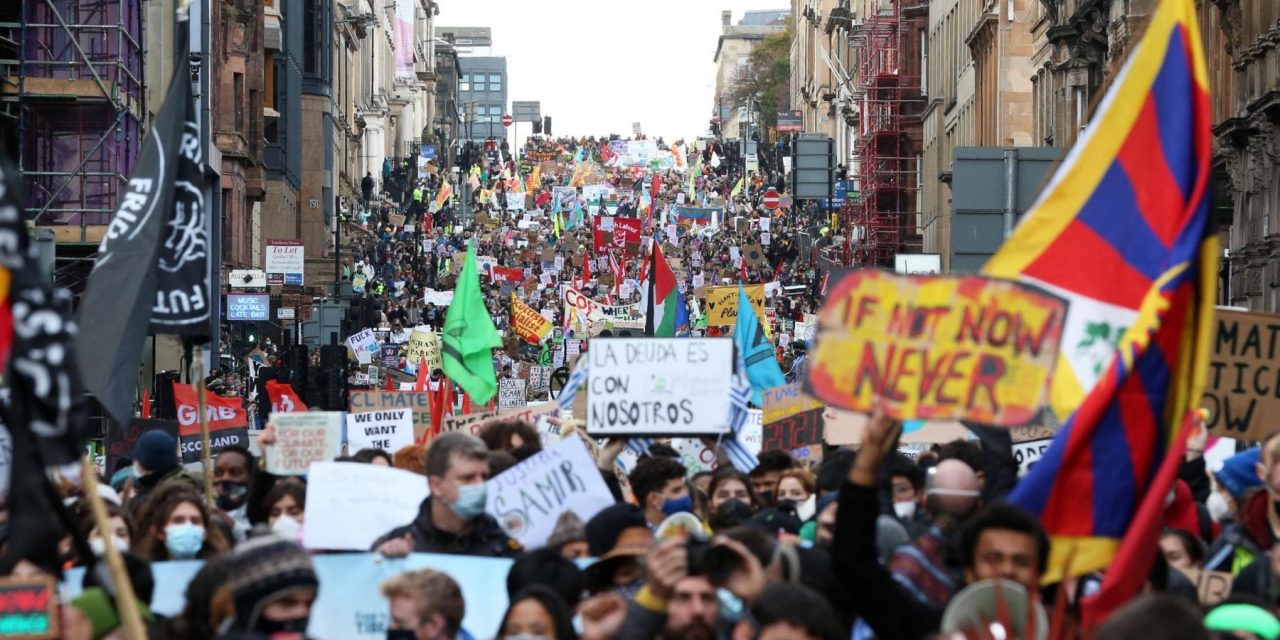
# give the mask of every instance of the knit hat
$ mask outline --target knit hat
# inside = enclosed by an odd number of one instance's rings
[[[1232,456],[1223,461],[1222,468],[1214,472],[1215,479],[1238,501],[1247,490],[1261,485],[1262,483],[1256,472],[1256,466],[1260,459],[1260,449],[1254,448]]]
[[[167,470],[177,465],[177,443],[176,438],[165,431],[156,429],[145,432],[137,440],[133,453],[134,460],[145,469],[153,472]]]
[[[310,557],[303,548],[274,534],[252,538],[236,547],[231,563],[229,586],[233,593],[236,615],[233,628],[241,630],[251,630],[255,627],[262,609],[270,602],[291,592],[318,588],[318,580]]]
[[[72,600],[72,605],[89,621],[92,631],[92,640],[99,640],[120,627],[122,623],[114,602],[102,587],[93,587],[86,590],[79,596]],[[152,618],[150,611],[145,603],[137,601],[138,610],[143,620],[149,622]]]
[[[552,533],[546,543],[547,547],[557,548],[571,542],[586,541],[587,537],[584,523],[578,515],[572,511],[565,511],[558,519]]]

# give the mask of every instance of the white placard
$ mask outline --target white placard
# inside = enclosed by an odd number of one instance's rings
[[[372,329],[367,328],[351,336],[347,340],[347,344],[349,348],[355,356],[360,364],[369,364],[380,352],[380,348],[374,335]]]
[[[767,232],[760,233],[760,241],[761,245],[767,246],[771,244],[771,233]]]
[[[761,217],[758,221],[760,231],[766,233],[770,232],[771,228],[771,217]]]
[[[499,409],[505,409],[519,407],[523,407],[526,403],[526,380],[517,378],[513,379],[504,379],[500,381],[499,392]]]
[[[410,409],[399,409],[347,414],[347,430],[348,450],[353,452],[365,448],[375,448],[390,452],[394,452],[405,446],[411,445],[415,443],[413,417]]]
[[[611,338],[593,341],[588,354],[590,370],[588,385],[587,425],[590,434],[600,436],[629,435],[675,435],[727,433],[732,381],[733,342],[728,338]]]
[[[303,536],[304,546],[310,549],[349,550],[368,551],[375,540],[395,528],[412,522],[418,514],[421,504],[430,494],[425,476],[391,467],[349,462],[317,462],[308,469],[307,498],[307,522]]]
[[[486,511],[496,519],[508,535],[527,548],[542,547],[553,532],[560,516],[570,510],[585,522],[615,501],[580,437],[569,437],[553,448],[545,449],[488,481]]]
[[[309,411],[272,414],[270,419],[276,430],[276,443],[270,447],[266,457],[266,472],[276,475],[305,475],[313,462],[329,461],[338,456],[343,418],[342,412],[332,411]]]
[[[424,304],[433,304],[438,307],[443,307],[451,305],[454,294],[454,290],[440,291],[432,289],[426,289],[424,293]]]

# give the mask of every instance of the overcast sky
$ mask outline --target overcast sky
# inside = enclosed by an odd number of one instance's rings
[[[721,26],[721,11],[731,9],[735,25],[746,10],[789,9],[790,0],[646,0],[640,3],[617,0],[441,0],[437,26],[491,26],[493,47],[471,49],[471,55],[507,56],[510,101],[540,100],[542,114],[552,116],[554,135],[630,134],[632,122],[640,122],[645,135],[690,139],[705,132],[712,110],[715,70],[713,58]],[[521,137],[527,134],[529,123],[519,123]]]

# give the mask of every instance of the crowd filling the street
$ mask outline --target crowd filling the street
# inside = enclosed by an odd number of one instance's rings
[[[551,135],[549,118],[521,136],[485,136],[389,158],[334,210],[331,294],[307,299],[308,315],[256,337],[237,321],[281,308],[291,272],[219,282],[199,182],[198,119],[186,71],[176,72],[77,300],[40,274],[38,250],[18,202],[35,180],[0,162],[0,357],[6,362],[0,418],[0,638],[545,640],[1162,639],[1280,640],[1280,430],[1270,417],[1277,318],[1222,304],[1207,79],[1192,0],[1155,2],[1143,33],[1075,144],[978,273],[891,267],[865,251],[879,198],[811,194],[809,138],[774,128],[750,140],[641,134]],[[141,381],[139,364],[158,347],[150,336],[179,336],[183,369]]]

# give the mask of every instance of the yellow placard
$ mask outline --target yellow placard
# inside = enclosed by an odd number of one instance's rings
[[[705,306],[707,317],[707,324],[711,326],[733,326],[737,323],[738,303],[738,286],[711,287],[707,289]],[[765,289],[763,284],[744,286],[746,294],[755,309],[762,326],[767,326],[764,314]]]
[[[1011,426],[1029,423],[1045,401],[1066,315],[1066,301],[1026,284],[975,276],[903,276],[872,270],[850,272],[831,287],[829,297],[818,315],[818,335],[804,391],[831,406],[868,413],[879,400],[887,414],[898,419],[963,419],[985,424]]]
[[[416,327],[411,333],[409,341],[405,344],[406,361],[410,367],[418,367],[425,353],[428,370],[442,368],[442,359],[436,333],[423,327]]]
[[[553,328],[552,324],[537,311],[525,304],[512,293],[511,300],[511,325],[514,332],[527,342],[535,345],[540,343]]]

